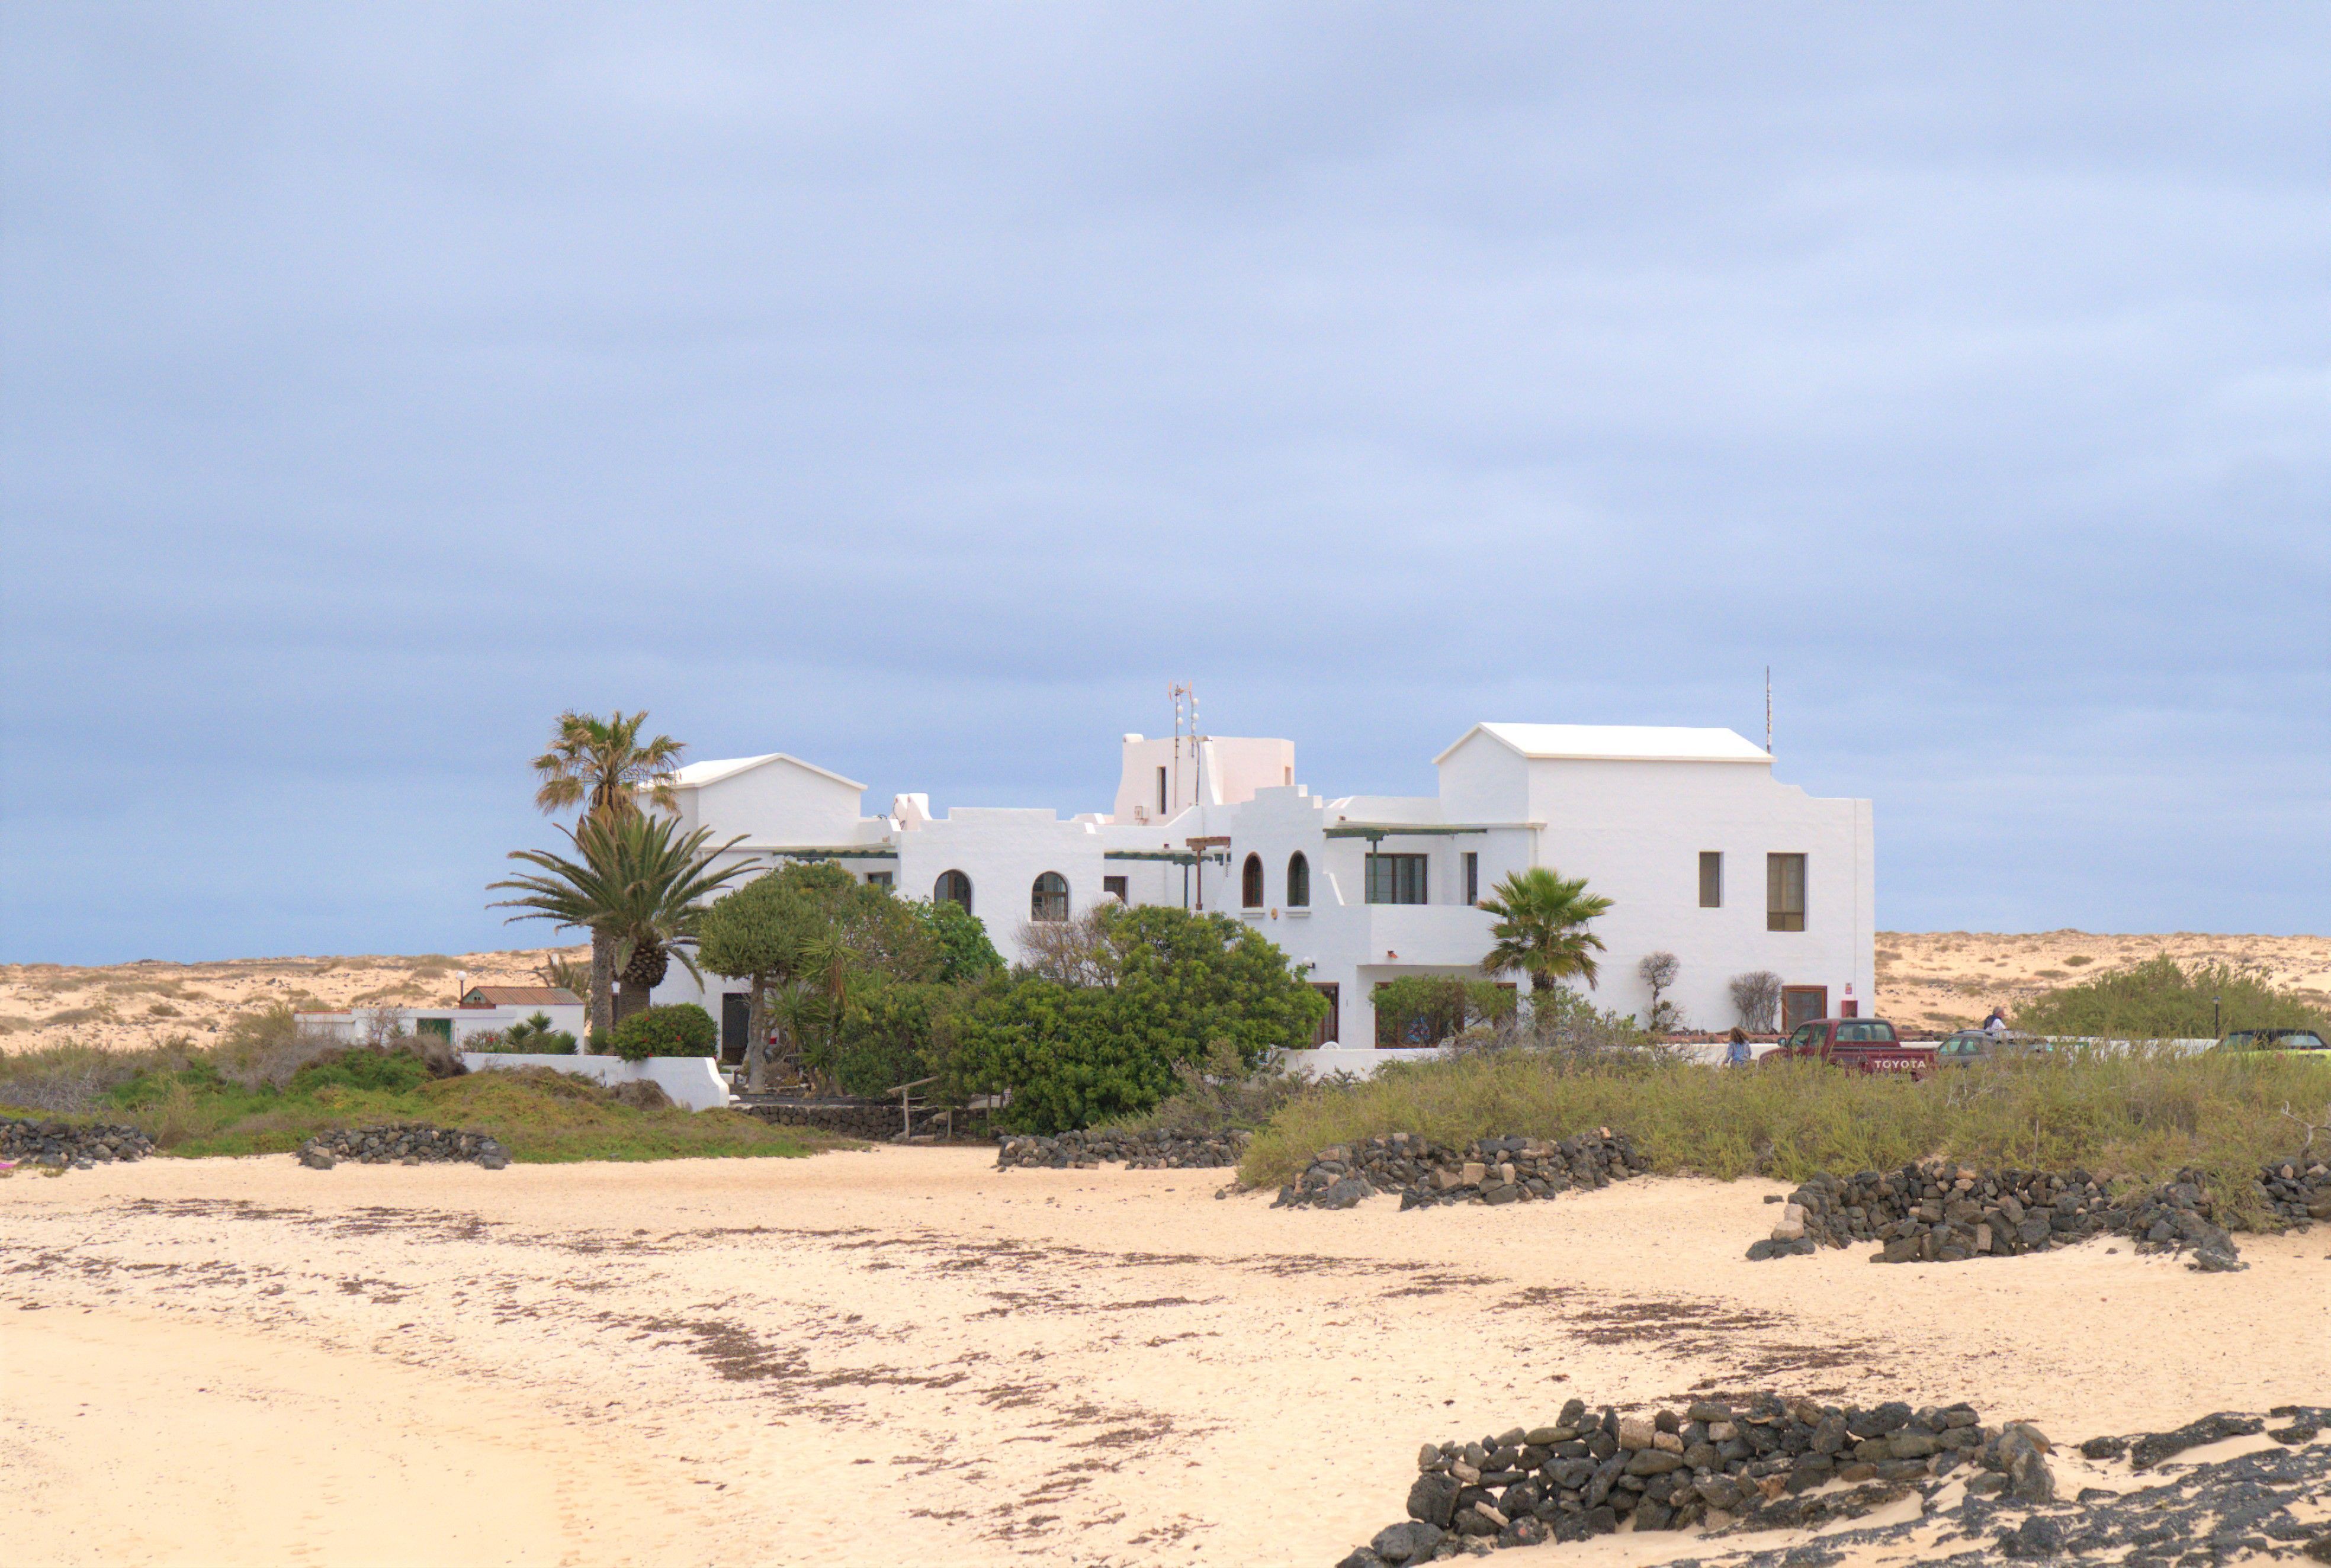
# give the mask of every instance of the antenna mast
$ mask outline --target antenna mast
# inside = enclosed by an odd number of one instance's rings
[[[1773,750],[1773,708],[1771,670],[1769,664],[1765,669],[1765,750],[1769,757]]]

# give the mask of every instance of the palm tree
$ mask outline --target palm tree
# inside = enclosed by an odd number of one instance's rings
[[[1518,968],[1529,974],[1532,997],[1573,975],[1584,979],[1591,989],[1596,983],[1599,969],[1591,953],[1604,950],[1604,943],[1584,927],[1613,907],[1611,898],[1587,894],[1585,879],[1565,879],[1550,868],[1532,868],[1508,875],[1479,906],[1498,918],[1490,929],[1496,943],[1480,965],[1490,974]]]
[[[513,851],[509,858],[537,866],[543,874],[517,877],[490,885],[524,895],[490,906],[519,908],[528,912],[510,919],[550,918],[563,927],[586,928],[609,941],[611,965],[623,980],[615,1023],[645,1009],[651,990],[663,979],[673,958],[700,978],[690,949],[701,914],[700,901],[755,866],[750,858],[717,873],[711,864],[744,840],[744,834],[708,850],[710,830],[700,828],[680,836],[672,818],[633,813],[610,820],[588,814],[566,833],[576,853],[574,860],[543,850]]]
[[[532,763],[540,782],[535,803],[547,815],[583,804],[585,817],[605,821],[638,814],[641,793],[659,810],[677,814],[676,794],[671,781],[684,746],[661,734],[642,744],[639,737],[647,712],[627,715],[617,708],[607,720],[570,710],[558,716],[549,749]],[[615,964],[612,939],[595,928],[588,989],[590,1029],[603,1033],[613,1027],[611,997]]]

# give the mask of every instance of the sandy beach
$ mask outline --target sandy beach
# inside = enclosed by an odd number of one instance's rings
[[[0,1493],[18,1555],[37,1563],[1329,1563],[1400,1515],[1418,1443],[1546,1421],[1568,1396],[1623,1404],[1767,1387],[1841,1400],[1974,1401],[1990,1420],[2030,1419],[2060,1440],[2174,1426],[2201,1413],[2331,1396],[2331,1236],[2246,1239],[2247,1273],[2207,1277],[2111,1241],[1998,1263],[1873,1268],[1859,1250],[1756,1265],[1740,1254],[1769,1221],[1768,1183],[1651,1179],[1546,1203],[1401,1213],[1382,1197],[1349,1213],[1270,1211],[1262,1194],[1214,1198],[1223,1173],[996,1172],[988,1150],[915,1148],[772,1160],[621,1165],[300,1168],[288,1157],[144,1164],[0,1182],[0,1373],[7,1388]],[[1498,1555],[1499,1562],[1639,1563],[1694,1554],[1691,1536],[1627,1536]]]

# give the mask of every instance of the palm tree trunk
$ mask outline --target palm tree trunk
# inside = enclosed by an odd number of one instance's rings
[[[614,1026],[614,938],[595,929],[592,932],[588,1031],[603,1037],[612,1033]]]

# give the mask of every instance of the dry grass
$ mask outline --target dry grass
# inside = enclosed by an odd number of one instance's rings
[[[2122,1053],[2088,1052],[1946,1071],[1924,1084],[1793,1062],[1732,1070],[1652,1060],[1566,1066],[1537,1053],[1495,1053],[1432,1063],[1392,1065],[1365,1082],[1324,1089],[1284,1107],[1251,1146],[1240,1174],[1251,1185],[1289,1181],[1318,1150],[1353,1138],[1403,1130],[1457,1145],[1479,1136],[1518,1134],[1554,1138],[1603,1126],[1629,1132],[1664,1173],[1693,1172],[1726,1179],[1755,1173],[1794,1182],[1814,1174],[1893,1168],[1931,1155],[2022,1169],[2084,1169],[2101,1178],[2152,1183],[2189,1165],[2207,1173],[2219,1194],[2241,1207],[2260,1164],[2294,1152],[2305,1133],[2282,1109],[2318,1124],[2331,1119],[2331,1063],[2297,1059],[2189,1055],[2144,1048]]]

